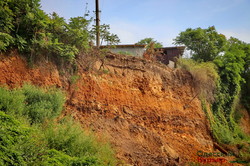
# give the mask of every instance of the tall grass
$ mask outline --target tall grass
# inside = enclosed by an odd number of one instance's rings
[[[186,70],[190,72],[193,78],[193,87],[195,90],[195,92],[200,96],[198,97],[205,98],[209,101],[212,102],[214,101],[214,96],[216,92],[217,81],[218,81],[219,76],[217,72],[216,66],[211,62],[207,62],[199,63],[191,59],[180,58],[177,63],[178,67],[179,67]]]

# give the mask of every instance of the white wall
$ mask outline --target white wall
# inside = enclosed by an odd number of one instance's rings
[[[119,48],[110,48],[111,51],[115,53],[125,52],[134,56],[139,57],[143,57],[143,53],[145,52],[145,48],[139,47],[123,47]]]

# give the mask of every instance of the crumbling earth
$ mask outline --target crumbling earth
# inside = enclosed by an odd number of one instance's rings
[[[193,88],[193,80],[191,75],[186,71],[179,69],[171,69],[164,65],[133,57],[110,54],[106,56],[105,60],[93,59],[92,70],[86,71],[82,65],[79,65],[78,75],[78,79],[74,82],[67,81],[65,76],[60,75],[56,66],[50,63],[39,65],[38,63],[34,68],[29,68],[25,60],[19,56],[12,53],[14,55],[1,55],[0,68],[0,81],[1,85],[6,85],[12,88],[21,85],[25,82],[30,82],[37,85],[44,86],[57,86],[67,92],[67,102],[65,106],[64,114],[70,114],[82,123],[84,127],[95,132],[102,139],[106,139],[110,141],[115,150],[121,165],[126,164],[143,166],[188,165],[193,162],[197,161],[197,151],[210,152],[215,151],[210,129],[204,112],[202,111],[201,104],[198,98],[194,98],[196,95]]]

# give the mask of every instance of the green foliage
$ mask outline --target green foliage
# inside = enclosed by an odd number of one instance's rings
[[[193,29],[189,28],[185,31],[180,33],[174,40],[175,41],[174,43],[178,45],[185,45],[188,49],[192,51],[192,57],[194,60],[203,61],[205,62],[214,60],[220,53],[224,51],[224,49],[226,42],[226,37],[222,34],[217,33],[217,32],[214,26],[210,27],[206,29],[199,28]]]
[[[58,151],[54,149],[49,149],[51,150],[48,150],[46,155],[43,156],[44,160],[45,161],[41,164],[45,166],[48,165],[55,166],[72,165],[72,162],[73,158],[60,151]]]
[[[59,165],[83,165],[87,166],[114,165],[117,163],[113,151],[108,143],[97,141],[94,135],[85,133],[80,125],[70,118],[66,118],[57,123],[52,118],[56,116],[61,110],[64,99],[62,93],[57,90],[36,88],[35,86],[25,85],[22,89],[16,90],[9,90],[2,88],[0,88],[0,146],[0,165],[39,165],[43,166],[52,165],[58,166]],[[51,123],[43,123],[45,118],[51,118]],[[29,124],[31,120],[34,124]],[[46,117],[41,117],[41,113],[42,114]],[[28,120],[27,118],[26,114],[28,114]],[[39,122],[39,125],[35,124]]]
[[[74,18],[70,18],[69,25],[68,23],[67,30],[67,37],[65,42],[67,41],[71,41],[68,43],[72,46],[74,46],[79,50],[83,50],[88,48],[89,46],[89,41],[88,26],[90,22],[91,21],[84,19],[86,18],[80,17],[76,17]]]
[[[9,47],[11,45],[14,43],[14,38],[10,35],[9,34],[0,32],[0,51],[6,51]]]
[[[214,62],[218,67],[221,80],[221,84],[219,85],[218,89],[220,92],[217,97],[218,102],[214,104],[214,110],[218,110],[220,109],[222,110],[229,115],[233,112],[234,108],[234,103],[235,101],[239,96],[241,88],[241,84],[244,82],[244,78],[242,76],[244,69],[245,62],[244,59],[246,56],[244,52],[241,48],[241,44],[236,41],[231,41],[234,39],[230,39],[229,42],[229,47],[223,56],[218,56],[214,61]]]
[[[8,5],[10,2],[10,0],[3,0],[1,1],[0,2],[0,27],[1,31],[0,32],[4,32],[9,33],[13,30],[14,26],[13,23],[14,17],[13,17],[14,15],[12,10],[11,10],[9,5]]]
[[[63,119],[60,123],[54,124],[53,123],[46,127],[45,133],[45,137],[48,143],[49,148],[51,149],[55,149],[59,151],[63,152],[68,155],[77,157],[83,161],[87,158],[92,161],[98,165],[114,165],[116,161],[114,157],[113,156],[113,152],[108,144],[104,143],[101,147],[92,135],[84,133],[80,125],[72,120],[73,119],[65,118],[67,119]],[[56,125],[57,127],[54,126]]]
[[[84,157],[80,158],[76,157],[72,157],[60,151],[54,150],[56,149],[50,149],[52,150],[48,150],[46,155],[42,157],[44,158],[44,162],[41,163],[42,166],[48,166],[46,165],[55,166],[62,166],[66,165],[79,166],[77,165],[84,166],[97,166],[98,164],[97,159],[93,157]]]
[[[0,110],[8,114],[17,115],[22,115],[24,111],[25,106],[24,103],[25,97],[20,90],[13,90],[13,91],[5,89],[0,87]]]
[[[21,115],[26,116],[29,118],[31,123],[41,123],[45,120],[47,119],[51,119],[57,116],[61,113],[65,99],[63,93],[57,90],[53,89],[46,90],[30,85],[24,85],[22,89],[18,90],[9,90],[2,88],[0,88],[0,110],[12,115],[19,116]]]
[[[24,165],[24,160],[21,153],[20,152],[16,150],[16,145],[19,144],[20,140],[24,140],[23,139],[27,140],[27,137],[29,130],[22,125],[12,117],[1,111],[0,112],[0,125],[1,123],[0,130],[0,165]]]
[[[37,31],[38,31],[45,27],[42,23],[42,21],[45,16],[45,15],[40,9],[40,7],[39,0],[3,0],[0,5],[1,5],[0,10],[1,15],[0,32],[9,34],[12,38],[15,38],[15,42],[10,43],[10,46],[17,47],[22,51],[23,51],[25,43],[30,44],[33,37]],[[29,48],[24,48],[27,49]]]
[[[110,46],[118,44],[120,41],[119,37],[116,34],[110,33],[110,25],[104,24],[99,26],[99,31],[100,35],[101,45],[104,41],[105,43],[106,41],[107,45],[112,45]],[[90,34],[92,39],[95,39],[96,34],[97,30],[97,28],[94,24],[91,30],[90,29]]]
[[[245,135],[237,123],[239,120],[239,114],[236,108],[243,101],[247,107],[250,100],[249,95],[250,47],[250,45],[243,42],[235,38],[225,39],[224,35],[216,33],[214,26],[207,29],[203,29],[199,28],[195,29],[188,29],[184,32],[181,32],[179,36],[175,40],[176,44],[185,44],[193,53],[192,58],[198,61],[212,61],[209,63],[216,65],[218,72],[215,84],[216,86],[216,90],[213,94],[214,100],[210,101],[206,98],[207,94],[203,96],[206,100],[201,103],[205,112],[206,112],[209,119],[212,131],[214,137],[219,143],[244,146],[248,148],[240,149],[240,153],[246,154],[250,152],[249,148],[250,140],[249,136]],[[198,72],[198,78],[202,75],[201,79],[207,77],[203,75],[209,76],[210,74],[204,71],[206,67],[202,63],[198,64],[190,60],[186,63],[182,63],[182,67],[188,69],[194,77],[196,83],[200,84],[201,83],[205,85],[203,89],[207,88],[207,84],[196,80],[196,76],[193,71],[195,68]],[[206,104],[207,100],[211,105],[211,113],[207,108]],[[196,66],[202,67],[197,69]],[[242,97],[239,96],[242,92]],[[248,156],[244,155],[248,158]]]
[[[151,43],[154,43],[154,48],[161,48],[164,46],[159,42],[158,42],[152,38],[147,38],[143,39],[139,41],[136,43],[134,44],[145,45],[143,44],[147,45],[147,49],[149,47]]]
[[[235,143],[246,139],[246,137],[241,130],[237,123],[236,114],[236,107],[240,98],[240,93],[242,89],[242,85],[245,81],[243,75],[244,71],[245,61],[246,55],[243,49],[245,44],[234,38],[230,38],[228,41],[227,46],[228,47],[223,55],[217,56],[214,62],[218,67],[219,71],[220,78],[220,82],[217,87],[217,95],[215,96],[216,100],[212,105],[212,109],[214,113],[215,117],[215,121],[211,125],[213,129],[213,133],[219,142],[229,144],[235,144]]]
[[[35,58],[40,56],[45,55],[58,59],[63,58],[72,63],[78,53],[85,50],[89,47],[89,41],[88,26],[90,21],[82,17],[71,18],[67,24],[62,17],[60,17],[55,13],[53,13],[50,18],[45,12],[40,9],[40,0],[2,0],[0,3],[0,51],[6,51],[12,48],[16,48],[23,53],[30,54],[30,58]]]
[[[43,120],[54,118],[60,114],[62,110],[64,102],[65,102],[65,98],[62,92],[55,89],[51,89],[47,91],[43,89],[30,85],[25,85],[22,89],[23,93],[25,96],[25,110],[24,114],[27,115],[30,119],[31,123],[41,123],[45,121]]]

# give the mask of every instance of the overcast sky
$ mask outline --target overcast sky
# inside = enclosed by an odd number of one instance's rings
[[[121,44],[133,44],[142,39],[147,37],[151,37],[160,42],[165,46],[172,46],[173,40],[181,31],[184,31],[188,28],[198,28],[196,27],[206,28],[214,25],[218,32],[224,34],[228,37],[233,36],[250,44],[250,0],[99,0],[101,13],[101,24],[110,24],[111,28],[111,32],[117,34],[121,40]],[[42,9],[48,14],[54,12],[58,13],[59,15],[67,20],[71,17],[82,16],[84,15],[86,7],[86,3],[88,3],[87,7],[90,12],[90,15],[94,17],[95,4],[95,0],[41,0]]]

